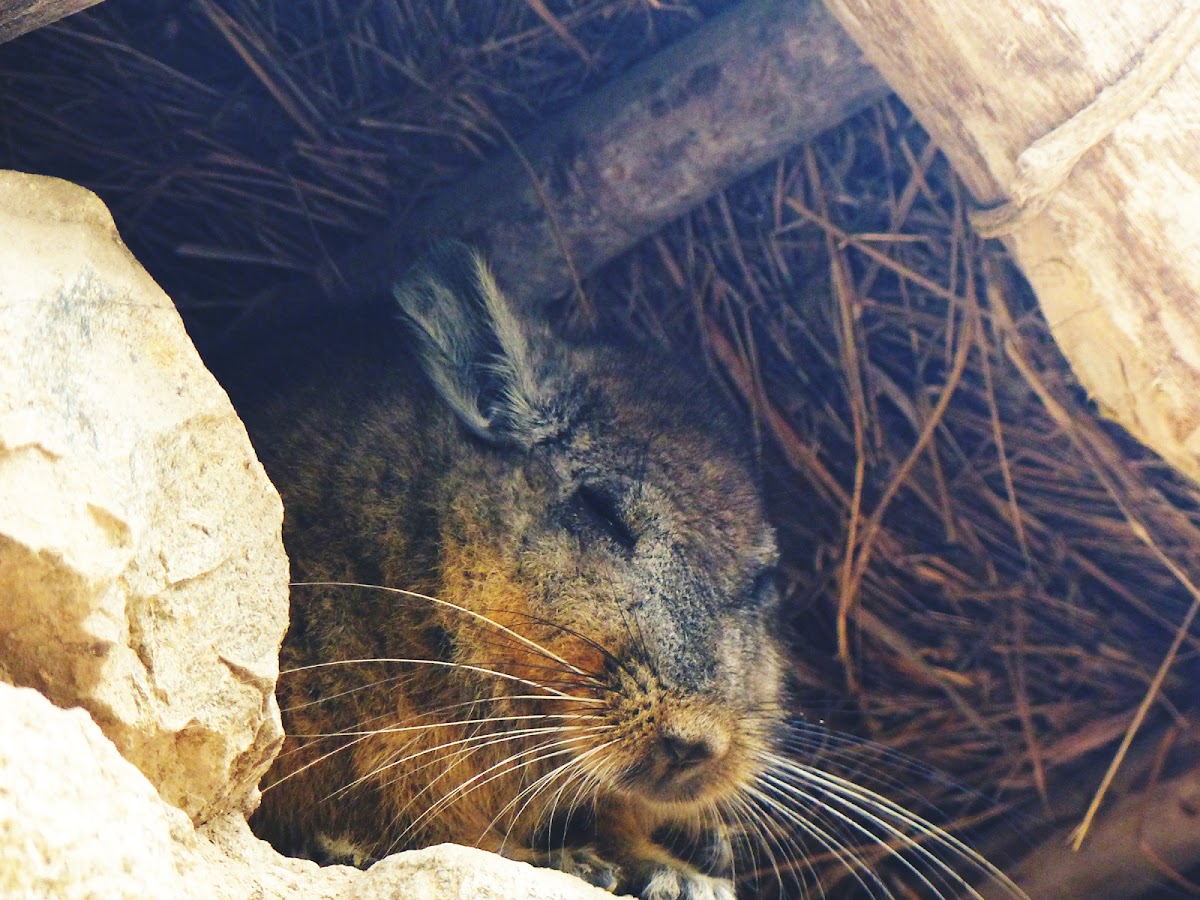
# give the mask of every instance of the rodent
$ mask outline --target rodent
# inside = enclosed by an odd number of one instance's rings
[[[651,900],[735,900],[735,880],[761,870],[768,895],[827,895],[811,855],[844,867],[849,881],[872,897],[897,897],[868,861],[890,853],[916,897],[980,896],[969,881],[985,879],[996,897],[1024,898],[1019,888],[961,841],[875,790],[905,785],[882,774],[861,741],[788,716],[775,533],[768,520],[747,431],[698,369],[685,361],[606,344],[567,341],[505,299],[481,258],[463,243],[449,241],[411,269],[394,291],[400,319],[316,336],[324,356],[308,348],[270,369],[277,388],[273,400],[238,403],[257,450],[285,503],[284,535],[294,581],[278,691],[287,736],[250,824],[284,853],[363,866],[390,852],[451,841],[571,872],[599,886]],[[897,754],[882,750],[888,765],[916,774]]]
[[[732,837],[725,823],[740,794],[764,768],[783,714],[783,653],[778,639],[777,543],[754,473],[753,452],[722,399],[693,367],[608,345],[568,342],[506,300],[477,253],[449,241],[411,269],[395,291],[402,327],[373,334],[354,353],[245,418],[261,458],[285,503],[284,537],[293,568],[292,619],[282,650],[279,694],[288,740],[264,783],[264,800],[251,825],[279,848],[325,860],[363,863],[396,850],[452,840],[572,872],[603,887],[658,900],[734,897]],[[376,585],[412,593],[349,586]]]

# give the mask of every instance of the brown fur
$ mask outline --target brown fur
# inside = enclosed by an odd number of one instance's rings
[[[608,348],[571,346],[511,312],[475,259],[455,245],[410,276],[398,295],[417,337],[382,334],[358,344],[249,418],[256,445],[286,504],[285,534],[296,582],[342,582],[295,587],[279,692],[289,737],[270,775],[254,827],[281,847],[308,851],[351,846],[358,862],[404,848],[454,840],[565,869],[651,897],[732,897],[726,863],[686,863],[655,840],[660,827],[699,835],[722,827],[725,802],[760,771],[777,719],[781,674],[773,627],[773,539],[737,430],[690,370]],[[402,588],[430,599],[355,584]],[[518,728],[546,730],[514,740]]]

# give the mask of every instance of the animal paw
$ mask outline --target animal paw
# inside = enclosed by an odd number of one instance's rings
[[[377,861],[370,851],[347,837],[318,833],[295,854],[310,859],[321,865],[346,865],[366,870]]]
[[[734,885],[730,880],[682,870],[665,865],[658,865],[646,873],[643,883],[637,893],[642,900],[736,900]]]
[[[626,876],[621,886],[644,900],[737,900],[733,880],[733,851],[729,836],[724,829],[707,829],[697,833],[674,833],[665,829],[655,835],[655,840],[637,847],[630,860],[624,860],[622,869]]]
[[[562,849],[550,852],[547,856],[545,865],[576,876],[589,883],[604,890],[614,891],[618,883],[618,872],[616,867],[599,856],[591,849],[586,847],[563,847]]]

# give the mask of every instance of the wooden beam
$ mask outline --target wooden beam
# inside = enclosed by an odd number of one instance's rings
[[[983,207],[974,220],[981,232],[1002,238],[1032,284],[1063,353],[1101,408],[1192,479],[1200,479],[1200,155],[1200,9],[1188,0],[999,0],[969,4],[958,0],[826,0],[831,9],[937,141]]]
[[[0,0],[0,44],[101,2],[101,0]]]
[[[253,305],[235,326],[235,334],[253,333],[305,317],[308,306],[343,306],[381,296],[413,253],[435,237],[453,235],[467,238],[486,251],[501,285],[519,301],[537,306],[571,289],[574,275],[583,277],[737,179],[833,126],[889,93],[888,87],[820,4],[811,0],[748,0],[589,97],[520,143],[519,152],[507,153],[452,188],[416,217],[395,222],[379,235],[278,293]]]

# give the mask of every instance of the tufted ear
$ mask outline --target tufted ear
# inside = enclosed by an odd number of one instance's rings
[[[470,430],[487,441],[530,447],[563,431],[567,426],[569,399],[565,394],[570,379],[562,378],[563,356],[549,351],[553,339],[545,327],[521,318],[498,288],[485,262],[475,250],[460,241],[448,241],[438,245],[412,267],[393,291],[403,316],[415,334],[423,367],[441,397]]]

